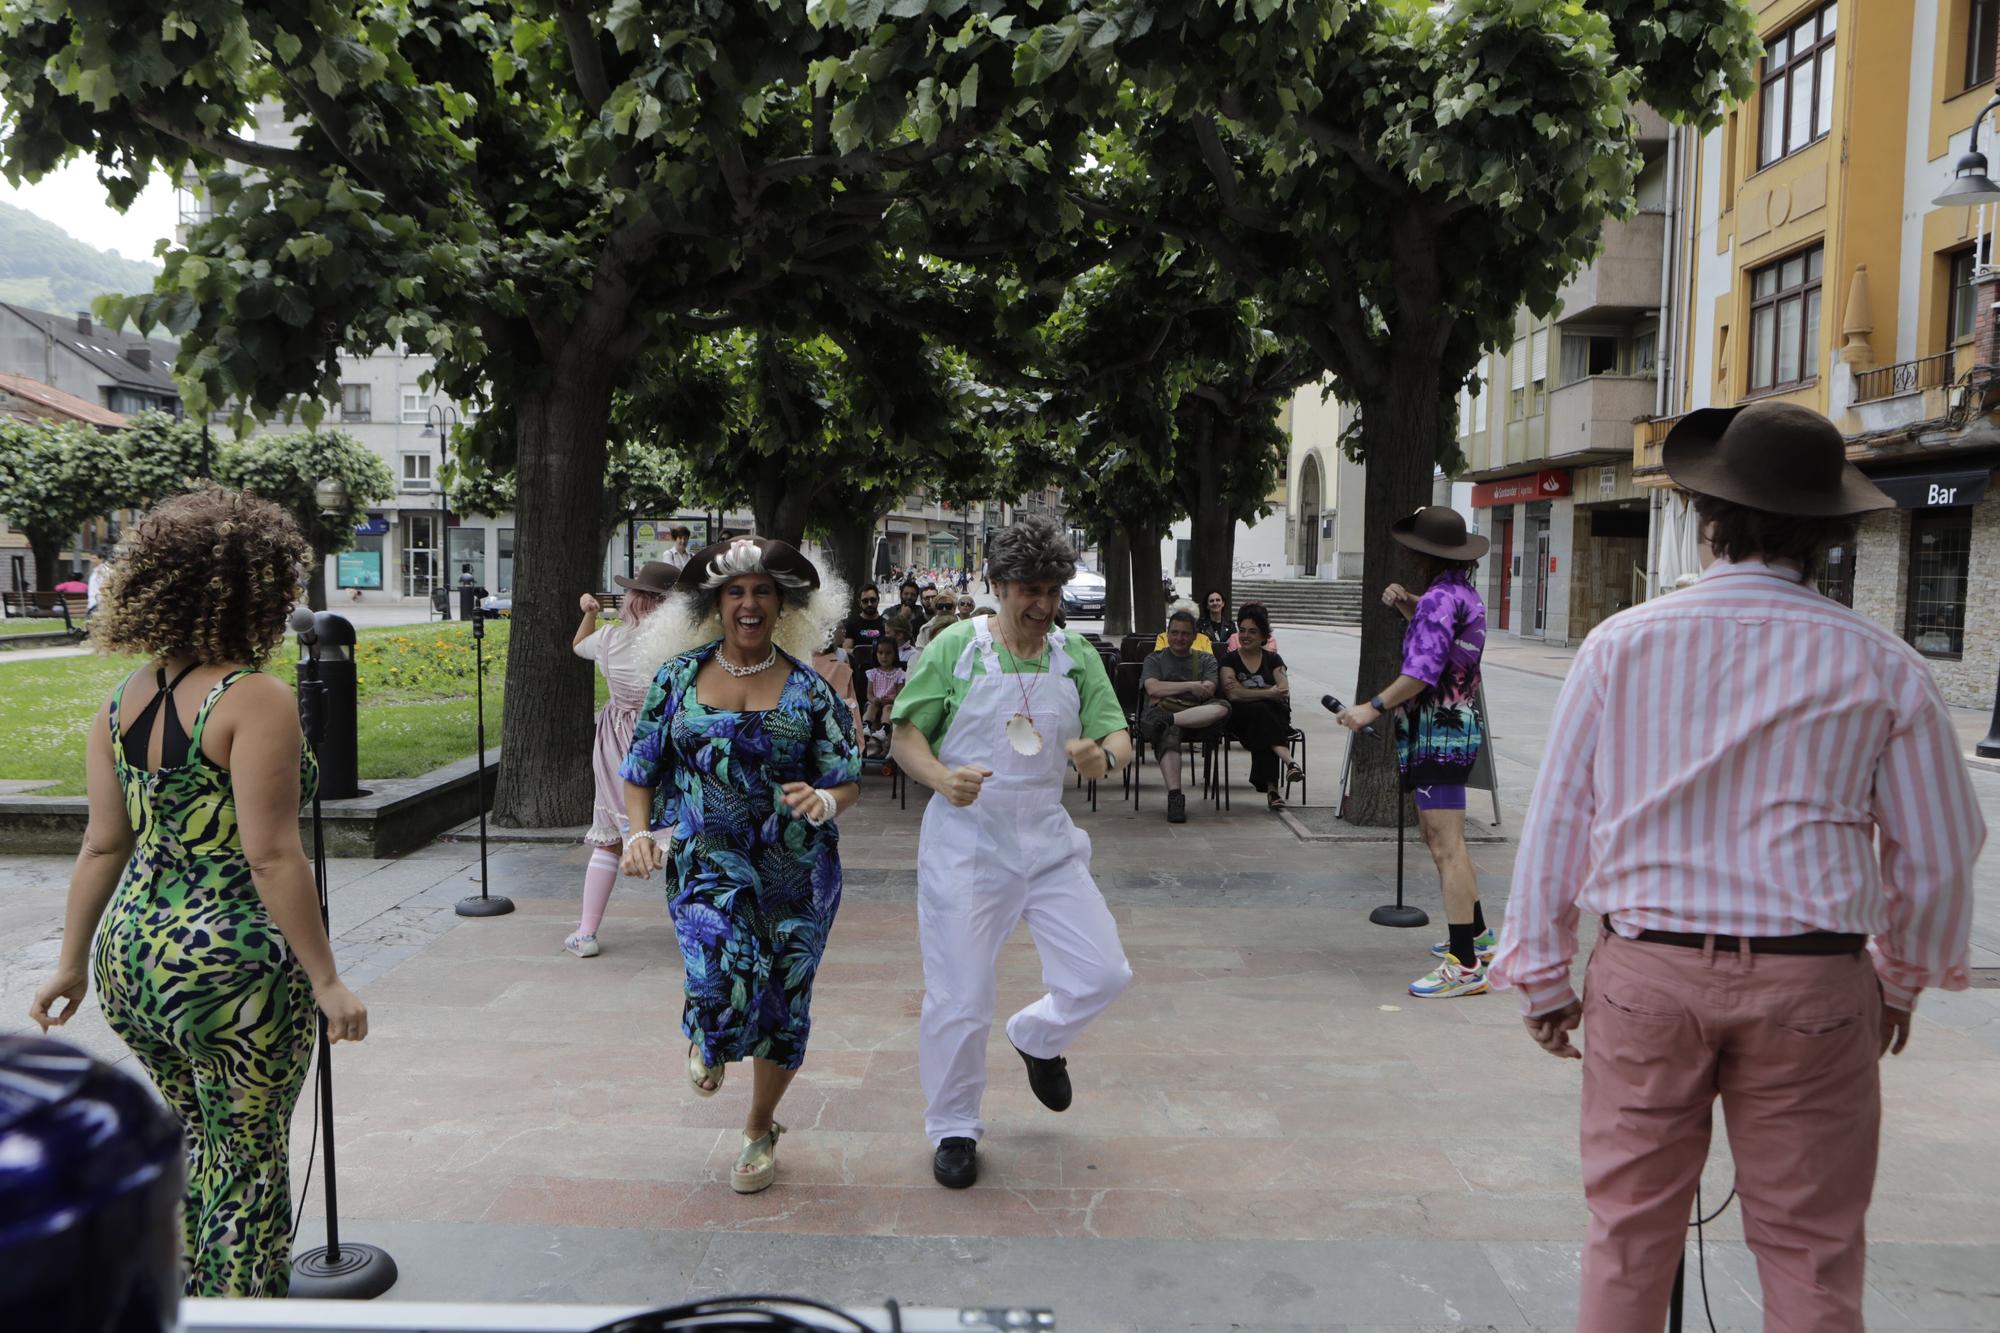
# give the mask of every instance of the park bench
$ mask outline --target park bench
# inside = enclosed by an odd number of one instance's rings
[[[82,623],[87,601],[82,595],[39,591],[0,591],[0,614],[8,620],[47,620],[48,628],[0,635],[0,646],[27,646],[33,644],[68,643],[81,640],[85,631]]]

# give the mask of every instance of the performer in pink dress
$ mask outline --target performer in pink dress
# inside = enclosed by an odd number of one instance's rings
[[[615,575],[613,581],[625,590],[618,622],[598,627],[601,606],[597,598],[587,593],[578,598],[583,618],[572,645],[577,655],[594,662],[609,684],[610,699],[597,717],[593,756],[595,790],[592,825],[585,839],[594,849],[586,871],[581,918],[578,927],[563,943],[566,950],[583,959],[599,954],[597,933],[617,875],[625,832],[624,789],[620,769],[632,739],[638,715],[659,664],[638,633],[639,626],[675,584],[680,570],[671,564],[657,560],[644,565],[635,579]]]

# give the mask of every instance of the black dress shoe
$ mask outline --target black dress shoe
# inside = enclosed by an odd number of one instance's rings
[[[968,1188],[976,1182],[978,1174],[977,1144],[974,1139],[963,1137],[951,1137],[943,1140],[935,1150],[933,1166],[934,1176],[938,1183],[948,1188],[959,1189]]]
[[[1033,1057],[1015,1047],[1026,1064],[1030,1086],[1043,1105],[1052,1111],[1061,1112],[1070,1106],[1072,1099],[1072,1089],[1064,1057],[1042,1058]]]
[[[1167,818],[1169,823],[1180,824],[1187,822],[1184,791],[1174,790],[1167,794]]]

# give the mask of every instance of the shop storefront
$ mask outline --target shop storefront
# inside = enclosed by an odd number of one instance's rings
[[[1947,701],[1959,707],[1986,708],[1993,701],[1995,663],[2000,660],[2000,613],[1989,598],[1972,598],[1972,590],[1993,588],[2000,579],[2000,499],[1990,489],[1996,459],[1989,457],[1923,467],[1865,468],[1873,481],[1897,502],[1897,508],[1866,517],[1851,550],[1833,551],[1816,577],[1821,591],[1894,631],[1927,659]]]
[[[1527,638],[1563,639],[1568,633],[1568,576],[1572,543],[1571,474],[1568,470],[1545,470],[1474,485],[1471,502],[1478,526],[1492,541],[1492,553],[1486,558],[1482,593],[1488,605],[1489,632],[1504,632]]]

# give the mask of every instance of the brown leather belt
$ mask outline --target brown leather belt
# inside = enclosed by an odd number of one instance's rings
[[[1745,945],[1751,953],[1828,956],[1856,954],[1865,949],[1868,941],[1867,935],[1818,931],[1795,935],[1771,937],[1740,937],[1722,934],[1710,936],[1697,933],[1645,930],[1635,937],[1640,941],[1697,949],[1704,948],[1712,938],[1716,952],[1736,952]]]

